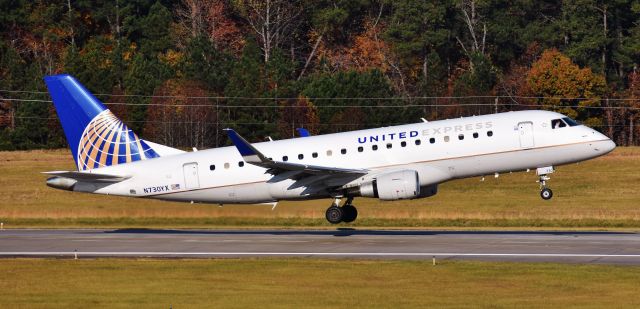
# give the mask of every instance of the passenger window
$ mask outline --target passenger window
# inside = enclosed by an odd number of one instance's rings
[[[298,157],[299,160],[301,160],[305,157],[304,156],[303,154],[299,154]]]
[[[358,147],[358,152],[363,152],[363,147],[361,146]]]
[[[435,138],[430,138],[430,140],[429,140],[431,144],[434,144],[435,142]]]
[[[564,123],[562,119],[555,119],[551,121],[552,129],[562,128],[567,126],[566,123]]]
[[[444,136],[444,140],[445,142],[449,142],[450,139],[449,136]]]
[[[327,150],[326,153],[327,156],[332,156],[332,151],[331,150]]]
[[[473,133],[473,138],[478,138],[479,136],[480,135],[476,132]]]
[[[209,167],[211,171],[214,171],[215,169],[215,165],[210,165]]]
[[[401,142],[401,147],[406,147],[406,142],[404,141]]]
[[[347,151],[344,147],[342,150],[341,148],[341,154],[343,154],[343,155],[347,153]]]
[[[487,134],[488,138],[489,137],[493,136],[493,132],[492,131],[488,131]]]
[[[391,143],[387,143],[386,146],[387,149],[391,149],[392,148],[392,144]]]
[[[317,158],[318,157],[318,153],[317,152],[313,152],[312,155],[313,158]]]
[[[244,166],[244,162],[243,161],[239,161],[238,164],[239,167],[243,167]]]
[[[463,134],[459,134],[458,137],[459,140],[464,140],[464,135]]]
[[[415,145],[420,145],[421,144],[421,140],[417,139],[416,141],[415,139]]]
[[[229,163],[224,163],[224,167],[225,169],[229,169],[230,165]]]
[[[288,156],[283,156],[282,159],[282,161],[286,162],[287,160],[288,162]]]
[[[374,151],[378,150],[378,146],[376,145],[372,145],[372,150]]]

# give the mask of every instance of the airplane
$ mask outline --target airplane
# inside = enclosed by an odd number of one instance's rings
[[[439,184],[450,180],[509,172],[536,170],[542,199],[551,199],[554,192],[546,185],[555,167],[603,156],[617,147],[608,137],[559,113],[539,110],[517,111],[436,121],[422,121],[418,123],[322,135],[305,134],[300,138],[251,143],[231,128],[224,129],[234,146],[187,152],[142,139],[132,131],[72,76],[64,74],[44,77],[78,170],[44,172],[51,177],[45,182],[51,187],[71,191],[173,201],[224,204],[268,204],[286,200],[332,199],[326,213],[326,220],[333,224],[354,222],[359,214],[352,201],[359,196],[388,201],[425,198],[436,194]]]

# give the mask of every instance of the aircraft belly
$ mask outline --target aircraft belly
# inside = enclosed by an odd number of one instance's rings
[[[270,202],[273,201],[264,182],[255,183],[241,184],[229,186],[209,188],[200,188],[202,189],[174,193],[163,195],[151,196],[154,198],[165,200],[176,201],[190,202],[190,201],[206,203],[237,204],[245,204]]]
[[[316,196],[319,195],[319,191],[323,191],[323,188],[311,185],[312,186],[297,186],[298,181],[290,179],[283,179],[278,181],[272,182],[267,182],[268,191],[272,199],[276,200],[291,199],[297,199]]]
[[[543,147],[531,149],[485,155],[447,160],[445,165],[455,167],[456,174],[456,178],[460,178],[506,172],[519,171],[547,166],[557,166],[582,161],[593,157],[593,151],[587,143],[547,147]]]

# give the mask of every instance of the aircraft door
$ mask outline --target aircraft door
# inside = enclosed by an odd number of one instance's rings
[[[521,148],[530,148],[534,147],[533,122],[520,122],[518,125],[518,130]]]
[[[185,183],[185,189],[196,189],[200,187],[199,184],[198,168],[198,164],[194,162],[192,163],[187,163],[183,165],[183,171]]]

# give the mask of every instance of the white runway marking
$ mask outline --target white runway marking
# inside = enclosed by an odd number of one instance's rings
[[[394,252],[0,252],[0,256],[54,256],[69,255],[73,256],[75,254],[89,256],[353,256],[398,257],[405,256],[409,257],[413,256],[418,257],[430,256],[443,257],[463,256],[474,257],[552,257],[614,258],[640,258],[640,254],[567,254],[545,253],[444,253],[434,253]]]

